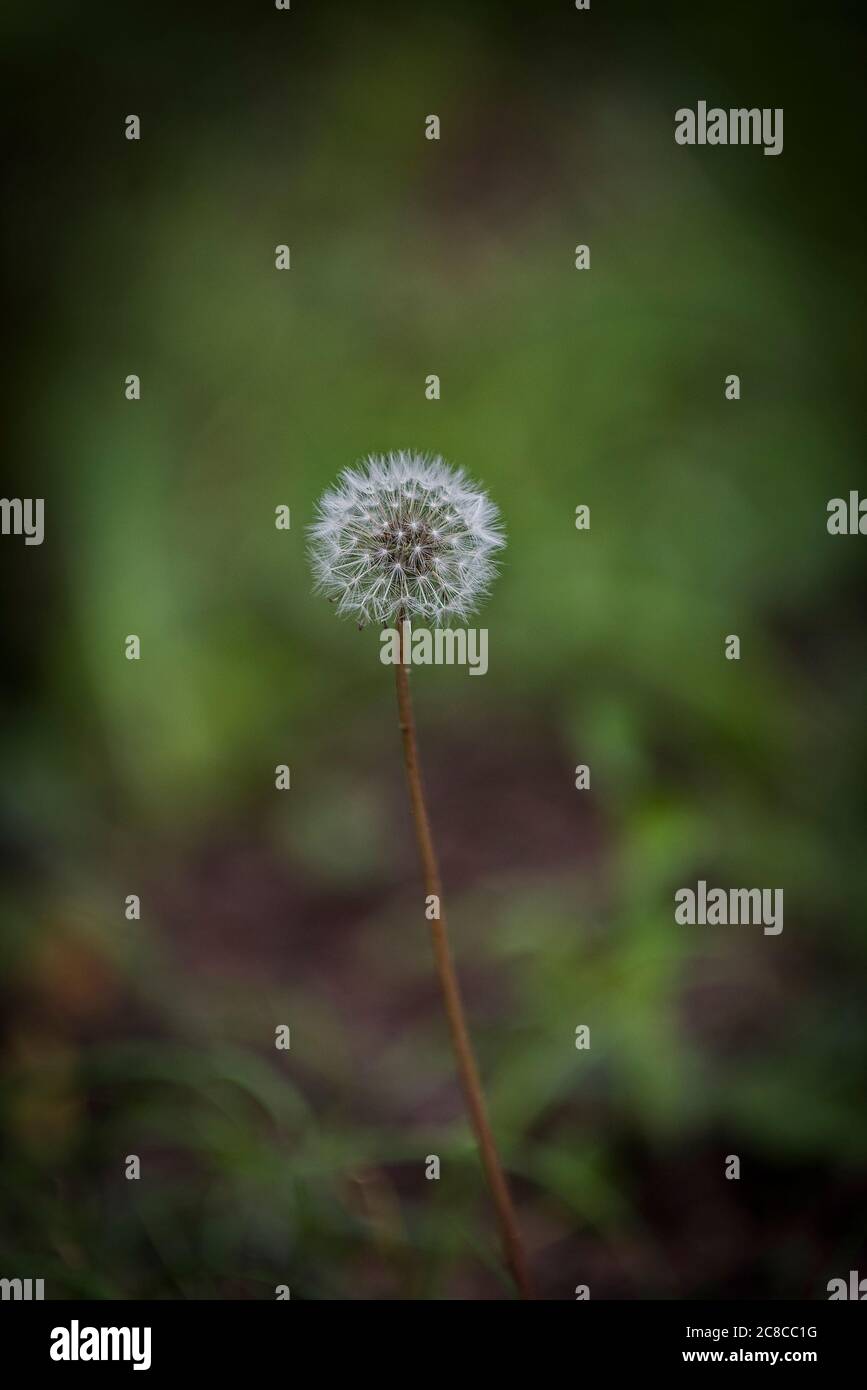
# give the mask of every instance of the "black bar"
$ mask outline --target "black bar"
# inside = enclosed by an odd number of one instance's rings
[[[864,1344],[865,1312],[860,1307],[833,1302],[584,1302],[569,1308],[529,1304],[479,1306],[468,1323],[465,1304],[402,1303],[397,1307],[362,1300],[339,1303],[281,1302],[59,1302],[4,1303],[0,1308],[3,1366],[56,1375],[132,1374],[135,1359],[152,1381],[187,1370],[224,1377],[242,1373],[273,1374],[282,1367],[288,1384],[301,1378],[302,1356],[308,1352],[329,1375],[344,1356],[362,1372],[369,1357],[371,1373],[391,1361],[390,1379],[411,1375],[417,1357],[426,1376],[441,1363],[445,1372],[455,1367],[456,1338],[466,1339],[474,1355],[495,1366],[500,1356],[530,1356],[542,1366],[562,1356],[577,1376],[592,1363],[597,1373],[636,1370],[649,1374],[686,1366],[802,1365],[824,1373],[859,1365]],[[56,1352],[78,1352],[78,1360],[52,1359],[52,1346]],[[108,1359],[84,1359],[93,1349]],[[119,1329],[102,1339],[100,1329]],[[109,1359],[115,1349],[128,1359]]]

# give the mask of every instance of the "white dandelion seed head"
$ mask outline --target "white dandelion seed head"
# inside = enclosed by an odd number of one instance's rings
[[[485,595],[497,569],[494,556],[506,544],[497,507],[462,471],[451,468],[441,460],[404,451],[369,457],[357,468],[347,468],[319,500],[316,519],[309,529],[311,562],[318,590],[336,601],[338,614],[352,614],[363,624],[390,625],[402,613],[410,620],[465,620]]]

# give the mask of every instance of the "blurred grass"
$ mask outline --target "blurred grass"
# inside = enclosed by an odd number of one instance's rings
[[[694,1199],[710,1223],[736,1211],[750,1238],[713,1274],[697,1248],[668,1255],[653,1194],[684,1153],[717,1172],[732,1145],[816,1195],[864,1172],[864,1024],[854,984],[863,968],[863,620],[855,597],[864,566],[856,543],[826,536],[825,502],[850,488],[857,424],[844,185],[836,254],[811,255],[812,213],[792,171],[812,169],[810,145],[751,167],[752,151],[683,152],[670,134],[688,71],[603,44],[598,69],[583,48],[536,53],[449,8],[442,19],[353,20],[309,63],[260,27],[239,61],[219,25],[190,73],[184,43],[135,60],[150,81],[120,103],[145,108],[140,148],[114,137],[121,92],[108,55],[130,54],[140,17],[89,58],[96,86],[79,116],[83,135],[47,317],[31,340],[22,409],[50,511],[46,607],[27,635],[32,687],[3,723],[4,808],[19,868],[4,897],[9,1059],[3,1072],[3,1271],[46,1278],[57,1297],[272,1297],[275,1281],[308,1298],[502,1293],[494,1242],[432,987],[402,802],[391,693],[373,632],[358,633],[310,595],[303,536],[319,491],[365,452],[407,446],[439,452],[487,484],[510,532],[502,575],[479,621],[491,630],[487,680],[431,668],[415,678],[461,960],[495,1121],[551,1296],[568,1296],[583,1267],[619,1295],[747,1286],[767,1296],[834,1273],[852,1238],[815,1220],[796,1271],[768,1270],[767,1228],[732,1185]],[[786,886],[784,936],[685,933],[672,923],[672,889],[699,878]],[[19,215],[38,229],[43,201],[26,182]],[[275,1020],[292,1023],[292,1052],[271,1055]],[[123,1156],[144,1152],[146,1181],[124,1183]],[[121,903],[133,890],[143,897],[142,924],[124,922]],[[592,794],[570,791],[576,762],[591,764]],[[63,369],[42,376],[39,353],[51,337]],[[421,139],[428,110],[442,114],[442,143]],[[273,793],[273,767],[291,763],[292,793]],[[423,1156],[441,1155],[445,1179],[423,1183]],[[779,81],[797,88],[804,35]],[[591,272],[572,269],[576,242],[592,245]],[[273,247],[291,244],[292,272],[273,270]],[[126,373],[141,374],[142,401],[123,401]],[[728,632],[742,636],[741,663],[722,659]],[[723,400],[728,372],[741,373],[743,400]],[[424,400],[426,373],[442,374],[442,400]],[[141,636],[141,663],[122,659],[126,634]],[[591,506],[591,531],[574,531],[576,503]],[[449,832],[459,808],[468,806],[472,835]],[[574,1051],[577,1023],[591,1026],[591,1051]],[[292,509],[290,533],[273,527],[278,504]],[[754,43],[773,52],[769,21]]]

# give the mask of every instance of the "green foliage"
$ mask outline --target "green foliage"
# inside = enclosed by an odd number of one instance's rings
[[[374,633],[340,623],[310,589],[303,535],[319,491],[360,454],[400,446],[436,451],[482,480],[502,510],[510,537],[501,577],[479,622],[490,628],[490,670],[483,682],[451,668],[413,676],[459,960],[498,1135],[551,1293],[566,1297],[585,1258],[617,1292],[667,1293],[672,1285],[653,1199],[688,1158],[716,1186],[695,1219],[740,1198],[718,1181],[729,1149],[777,1174],[808,1166],[813,1186],[865,1163],[864,1022],[851,982],[864,967],[863,626],[852,598],[861,554],[824,533],[825,501],[851,486],[856,392],[838,256],[812,254],[813,216],[781,160],[700,161],[669,138],[678,81],[666,63],[603,57],[598,82],[576,81],[555,44],[530,61],[515,37],[456,12],[347,31],[323,64],[297,70],[259,34],[246,90],[234,87],[234,46],[215,42],[198,86],[181,66],[189,50],[140,58],[163,77],[140,150],[102,136],[64,210],[64,265],[43,333],[63,343],[62,367],[41,378],[33,342],[33,454],[46,460],[53,552],[47,626],[33,628],[33,699],[4,724],[5,810],[20,835],[23,871],[5,896],[0,950],[12,1006],[0,1115],[7,1141],[0,1181],[16,1197],[0,1228],[3,1271],[46,1278],[56,1297],[269,1297],[282,1281],[299,1297],[430,1297],[503,1292],[495,1240],[437,1006],[403,799],[392,691]],[[784,935],[674,925],[672,891],[702,876],[721,883],[786,886]],[[678,1267],[687,1292],[704,1286],[700,1242]],[[425,149],[423,116],[441,109],[444,140]],[[656,1248],[636,1286],[611,1273]],[[802,1267],[813,1273],[821,1233],[808,1229]],[[142,1153],[146,1178],[127,1183],[122,1160]],[[591,765],[592,791],[572,790],[575,763]],[[292,1024],[292,1051],[274,1051],[273,1027]],[[591,244],[592,270],[573,270],[574,244]],[[128,371],[142,375],[141,402],[122,399]],[[273,247],[291,244],[292,271],[274,271]],[[123,919],[128,892],[142,894],[142,922]],[[292,791],[274,791],[274,766],[292,766]],[[424,1181],[425,1154],[441,1156],[444,1179]],[[723,399],[728,372],[742,375],[742,401]],[[424,400],[426,373],[442,375],[442,400]],[[742,637],[741,662],[723,660],[729,632]],[[126,634],[141,636],[142,660],[123,659]],[[576,504],[591,506],[591,530],[575,531]],[[792,1271],[778,1268],[770,1291],[785,1296]],[[274,529],[279,504],[291,506],[292,530]],[[573,1047],[579,1023],[591,1027],[590,1050]],[[504,94],[527,93],[516,115]]]

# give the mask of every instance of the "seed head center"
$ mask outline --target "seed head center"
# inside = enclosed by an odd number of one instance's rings
[[[426,522],[398,516],[378,533],[377,538],[379,558],[384,569],[398,568],[411,575],[417,576],[429,574],[433,566],[435,540]]]

